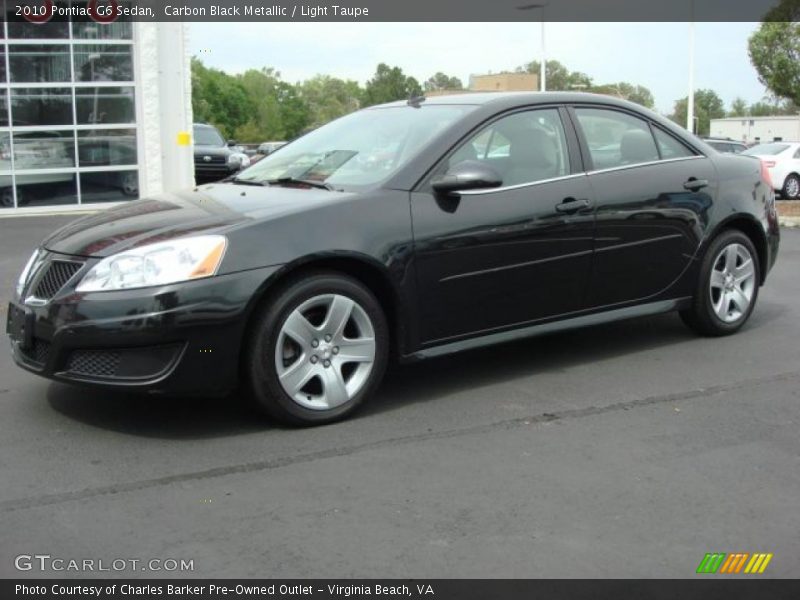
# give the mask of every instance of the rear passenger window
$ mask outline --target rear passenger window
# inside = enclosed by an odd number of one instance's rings
[[[577,108],[575,112],[586,139],[594,168],[598,170],[649,162],[659,161],[659,154],[648,124],[643,120],[624,113],[611,110],[588,108]]]
[[[655,136],[661,155],[661,159],[669,159],[693,156],[693,153],[685,146],[670,135],[654,127]],[[725,151],[731,152],[735,150],[732,145],[726,145]]]

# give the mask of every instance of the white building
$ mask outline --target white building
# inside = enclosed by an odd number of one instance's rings
[[[190,132],[192,122],[190,68],[185,26],[181,23],[117,22],[111,23],[51,21],[43,24],[8,19],[0,25],[0,136],[0,215],[42,211],[83,209],[193,185],[193,162]]]
[[[770,116],[766,117],[740,117],[717,119],[711,120],[710,127],[710,137],[719,137],[742,141],[749,143],[758,142],[785,141],[800,141],[800,116]]]

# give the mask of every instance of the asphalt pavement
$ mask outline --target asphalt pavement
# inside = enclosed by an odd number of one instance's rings
[[[353,420],[321,428],[300,430],[276,427],[243,407],[236,397],[223,400],[164,399],[95,391],[48,382],[14,366],[5,347],[0,355],[0,577],[91,576],[496,578],[501,577],[691,577],[707,552],[766,552],[775,554],[762,578],[799,576],[800,572],[800,230],[784,230],[779,259],[748,325],[737,335],[721,339],[696,338],[674,315],[628,321],[513,343],[393,369],[375,400]],[[69,217],[0,219],[0,298],[9,298],[18,272],[39,239]],[[146,572],[138,566],[115,572],[16,571],[15,556],[38,554],[67,559],[193,560],[193,572]]]

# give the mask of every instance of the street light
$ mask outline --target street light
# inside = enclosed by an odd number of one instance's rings
[[[695,133],[694,126],[695,114],[694,67],[695,41],[694,12],[694,0],[691,0],[690,5],[689,38],[689,88],[687,102],[687,128],[691,133]]]
[[[523,11],[528,10],[541,9],[541,48],[540,52],[541,56],[540,71],[540,91],[546,91],[546,56],[545,33],[545,27],[544,8],[550,4],[546,2],[544,3],[537,3],[519,6],[515,8]]]

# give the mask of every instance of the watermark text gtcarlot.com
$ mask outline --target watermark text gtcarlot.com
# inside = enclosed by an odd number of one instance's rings
[[[50,572],[113,572],[136,571],[167,572],[189,572],[194,571],[194,559],[152,558],[147,559],[135,558],[73,558],[55,557],[48,554],[22,554],[15,557],[14,566],[19,571]]]

